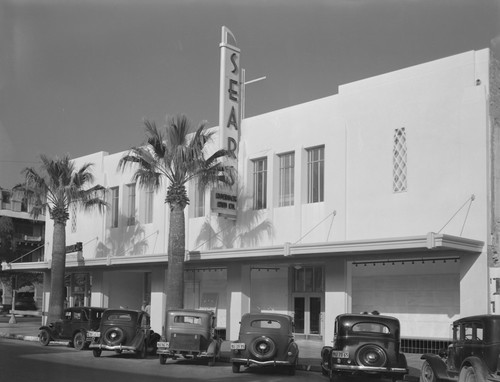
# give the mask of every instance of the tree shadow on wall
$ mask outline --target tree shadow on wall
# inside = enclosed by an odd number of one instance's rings
[[[208,216],[205,221],[196,240],[197,249],[205,245],[207,249],[221,249],[251,247],[257,247],[265,235],[269,238],[273,237],[274,231],[272,223],[267,219],[262,219],[263,211],[246,208],[251,202],[252,198],[247,195],[243,195],[240,190],[238,193],[238,218],[235,220],[219,217],[215,218]]]
[[[119,218],[119,226],[116,228],[106,228],[106,241],[97,243],[96,258],[116,257],[129,256],[143,255],[148,248],[148,243],[147,238],[144,237],[145,231],[143,227],[136,218],[134,224],[129,225],[128,216],[120,215]]]

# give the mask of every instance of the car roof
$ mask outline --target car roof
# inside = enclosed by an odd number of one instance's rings
[[[500,322],[500,315],[488,314],[485,314],[481,315],[469,316],[458,319],[454,321],[454,324],[460,324],[464,322],[479,321],[486,322],[484,321],[493,322]]]
[[[363,314],[342,314],[337,316],[337,320],[344,322],[382,322],[394,324],[395,323],[399,323],[399,320],[395,317],[383,315]]]
[[[276,313],[247,313],[242,316],[242,321],[245,320],[253,320],[257,319],[264,320],[284,320],[291,321],[292,317],[288,315],[284,314]]]
[[[192,315],[211,315],[215,313],[211,310],[205,310],[185,309],[172,309],[167,312],[167,313],[171,315],[189,314]]]

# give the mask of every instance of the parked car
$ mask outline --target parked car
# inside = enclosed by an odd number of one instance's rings
[[[105,309],[97,307],[73,307],[65,309],[63,318],[54,322],[48,324],[39,328],[39,341],[43,346],[47,346],[51,341],[66,340],[70,341],[70,345],[78,350],[82,350],[87,347],[89,342],[86,336],[88,330],[98,330],[102,316]]]
[[[370,375],[390,378],[394,381],[401,379],[409,372],[405,355],[400,352],[400,324],[398,319],[389,316],[365,314],[344,314],[336,317],[334,324],[334,333],[333,346],[324,346],[321,351],[321,366],[323,374],[328,376],[332,382],[338,377],[356,375]]]
[[[500,315],[478,315],[459,319],[453,322],[452,327],[453,336],[452,343],[437,354],[425,354],[421,357],[424,361],[421,369],[420,382],[434,382],[442,380],[451,381],[477,382],[482,381],[500,381]]]
[[[298,346],[294,340],[294,325],[292,317],[284,314],[264,313],[249,313],[242,316],[238,340],[230,344],[232,369],[233,373],[239,373],[241,365],[248,366],[252,365],[269,366],[282,366],[286,367],[291,375],[295,374],[296,367],[298,363],[299,351]]]
[[[149,314],[143,311],[123,309],[107,309],[103,314],[98,331],[88,331],[87,336],[90,340],[89,348],[92,349],[94,357],[100,357],[102,350],[111,350],[120,353],[123,351],[128,351],[135,352],[139,358],[146,358],[148,353],[155,354],[157,345],[160,335],[152,330],[150,326],[150,318]]]
[[[165,335],[158,343],[157,353],[161,364],[165,364],[168,358],[176,359],[181,358],[191,359],[200,358],[207,358],[209,366],[213,366],[219,354],[222,339],[217,336],[215,330],[215,315],[213,311],[199,310],[177,309],[179,310],[168,310],[166,318],[166,330]]]

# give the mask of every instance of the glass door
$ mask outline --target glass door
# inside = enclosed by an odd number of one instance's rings
[[[321,336],[321,323],[322,301],[322,296],[306,295],[299,296],[295,295],[293,299],[294,307],[294,311],[295,333],[299,334]]]

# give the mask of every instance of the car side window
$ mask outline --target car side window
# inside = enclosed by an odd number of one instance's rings
[[[64,318],[66,319],[64,320],[71,320],[72,318],[72,312],[70,311],[66,311],[65,314]]]
[[[74,314],[73,318],[76,320],[80,320],[81,318],[81,312],[79,311],[75,311]]]
[[[476,326],[476,334],[475,336],[477,341],[483,341],[483,328],[481,324],[478,324],[477,328]]]
[[[470,323],[466,323],[464,326],[464,339],[466,340],[470,340],[474,339],[473,332],[473,325]]]
[[[281,325],[279,321],[271,320],[255,320],[251,322],[251,327],[264,328],[277,329],[281,328]]]

